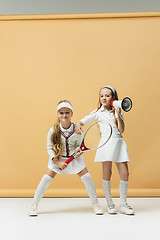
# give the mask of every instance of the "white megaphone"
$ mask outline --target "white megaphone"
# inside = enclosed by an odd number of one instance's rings
[[[122,100],[115,100],[111,102],[111,106],[117,108],[115,107],[121,108],[126,112],[130,111],[132,107],[132,100],[130,98],[126,97]]]

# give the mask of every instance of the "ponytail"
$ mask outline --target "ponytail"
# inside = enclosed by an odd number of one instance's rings
[[[57,120],[53,127],[54,130],[51,136],[51,140],[53,144],[53,149],[55,153],[55,157],[57,157],[58,158],[61,154],[62,156],[63,149],[61,140],[61,136],[60,123],[59,119],[57,119]]]

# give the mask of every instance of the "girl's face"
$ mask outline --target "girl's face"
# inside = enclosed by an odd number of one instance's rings
[[[66,126],[66,124],[70,124],[71,122],[71,118],[73,114],[73,113],[69,108],[63,107],[65,108],[61,108],[57,113],[58,119],[59,117],[60,122],[62,125],[63,127],[64,123]]]
[[[101,104],[105,107],[103,108],[111,109],[111,105],[110,104],[115,98],[116,97],[112,97],[112,91],[111,90],[107,88],[103,88],[102,90],[101,88],[100,95],[100,100]]]

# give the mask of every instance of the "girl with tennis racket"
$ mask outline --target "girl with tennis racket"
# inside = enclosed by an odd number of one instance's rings
[[[81,156],[81,152],[76,148],[80,146],[83,136],[75,133],[75,125],[71,122],[71,118],[73,114],[72,107],[71,103],[67,100],[63,100],[58,103],[57,110],[57,114],[58,118],[56,123],[50,129],[48,133],[47,142],[47,150],[49,155],[49,159],[48,168],[37,188],[34,197],[33,202],[30,208],[29,213],[30,216],[37,216],[38,212],[37,208],[39,202],[45,193],[49,185],[52,181],[56,174],[78,174],[85,186],[88,194],[90,198],[93,205],[93,212],[98,215],[102,215],[103,211],[97,200],[97,196],[95,187],[91,177],[85,165],[83,157]],[[75,158],[73,160],[70,164],[64,163],[72,154],[75,154]]]
[[[120,108],[115,109],[111,107],[111,102],[114,100],[118,100],[118,96],[116,91],[113,87],[109,86],[105,86],[100,89],[99,98],[99,105],[97,109],[90,114],[85,117],[75,124],[75,131],[77,134],[81,134],[81,126],[83,126],[90,122],[95,121],[104,120],[108,122],[112,127],[112,135],[108,142],[101,148],[96,151],[95,162],[102,162],[103,172],[103,176],[102,183],[103,189],[107,202],[107,210],[109,214],[116,214],[117,212],[111,196],[111,189],[110,182],[112,171],[112,162],[115,162],[119,172],[120,178],[120,184],[119,188],[120,192],[120,213],[130,215],[134,215],[133,209],[128,205],[127,201],[128,179],[129,174],[128,167],[127,163],[130,162],[127,149],[127,146],[123,139],[121,134],[124,132],[124,125],[123,116]],[[102,135],[106,130],[102,128]]]

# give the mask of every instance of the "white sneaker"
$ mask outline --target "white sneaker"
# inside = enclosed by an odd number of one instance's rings
[[[104,213],[102,208],[99,203],[97,203],[93,205],[93,212],[97,215],[103,215]]]
[[[124,203],[126,204],[120,205],[120,213],[128,215],[134,215],[135,214],[133,210],[128,204],[129,203]]]
[[[28,212],[29,216],[38,216],[38,214],[37,205],[35,203],[31,203],[33,204],[30,206],[29,214]]]
[[[117,211],[116,211],[114,203],[109,203],[111,204],[107,204],[107,210],[109,214],[117,214]]]

